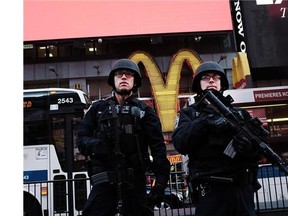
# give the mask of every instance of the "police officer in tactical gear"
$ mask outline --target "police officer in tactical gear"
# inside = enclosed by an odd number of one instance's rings
[[[193,197],[196,207],[196,216],[255,216],[254,200],[253,197],[255,190],[259,189],[256,176],[257,172],[257,162],[259,158],[259,154],[252,143],[241,134],[236,131],[227,123],[226,118],[215,111],[209,103],[203,103],[201,99],[206,92],[211,90],[216,97],[236,115],[245,122],[252,118],[246,110],[233,107],[231,104],[233,100],[230,96],[223,96],[223,92],[228,89],[229,85],[226,75],[222,67],[217,62],[208,61],[201,64],[197,69],[194,75],[192,86],[193,91],[197,93],[194,104],[180,110],[173,134],[172,139],[175,149],[180,153],[189,157],[188,167],[189,171],[189,181],[192,185]],[[233,158],[224,153],[230,142],[236,151],[236,156]]]
[[[153,215],[153,210],[148,206],[159,202],[164,196],[164,189],[166,188],[169,177],[170,165],[166,155],[166,148],[164,142],[160,121],[154,110],[143,102],[137,99],[134,94],[141,85],[141,75],[138,66],[132,61],[128,59],[120,59],[114,63],[108,78],[108,84],[113,87],[112,96],[104,100],[100,100],[92,104],[86,113],[79,127],[77,141],[77,145],[81,153],[89,158],[88,166],[91,182],[93,186],[83,210],[83,215],[90,216],[110,216],[115,215],[136,216],[148,216]],[[157,181],[148,196],[146,190],[146,178],[145,174],[149,165],[153,170]],[[149,157],[148,148],[150,148],[151,155],[153,158],[152,165]]]

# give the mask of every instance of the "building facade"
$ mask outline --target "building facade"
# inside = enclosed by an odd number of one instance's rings
[[[45,35],[29,36],[29,31],[36,29],[36,25],[28,25],[33,22],[27,18],[27,37],[24,37],[24,89],[54,87],[76,88],[85,91],[92,101],[106,97],[111,94],[111,87],[107,85],[107,78],[113,63],[120,58],[135,58],[140,68],[143,81],[143,85],[138,92],[139,98],[148,98],[147,103],[157,109],[155,99],[153,84],[151,73],[157,74],[163,81],[164,89],[169,87],[169,75],[173,74],[177,87],[174,91],[177,98],[175,106],[179,109],[183,107],[189,96],[193,94],[191,87],[192,78],[196,67],[202,61],[212,60],[218,62],[225,70],[230,84],[229,89],[235,88],[233,77],[235,62],[239,52],[247,52],[249,62],[255,62],[249,56],[255,58],[256,46],[252,46],[246,33],[250,36],[254,34],[238,27],[249,26],[248,18],[244,13],[248,14],[247,3],[244,7],[240,7],[244,1],[227,1],[214,2],[205,7],[199,2],[193,3],[187,2],[184,7],[177,3],[169,3],[170,8],[179,12],[174,18],[175,22],[171,23],[166,13],[162,24],[152,21],[147,17],[146,23],[141,23],[144,29],[138,28],[140,21],[138,20],[134,25],[129,23],[131,28],[121,28],[121,18],[114,28],[109,26],[115,33],[89,32],[81,36],[82,30],[78,24],[73,23],[78,29],[78,34],[53,36],[53,34],[61,32],[64,28],[50,32]],[[245,87],[251,87],[288,86],[288,73],[286,65],[266,65],[262,66],[257,62],[255,67],[250,67],[251,73],[248,77],[248,81]],[[162,30],[162,25],[171,26],[178,23],[181,11],[185,17],[187,8],[195,13],[199,11],[195,18],[192,12],[188,18],[192,24],[201,23],[203,27],[191,26],[182,20],[181,24],[185,24],[183,30]],[[171,126],[174,121],[170,121],[168,128],[163,130],[168,152],[172,154],[175,152],[170,139],[172,131]],[[145,3],[140,11],[140,6],[136,4],[138,14],[145,13],[146,6],[150,9],[154,7],[163,9],[167,6],[154,3]],[[61,6],[68,11],[69,5],[54,5],[63,3],[54,2],[53,5],[45,5],[47,9]],[[212,18],[213,7],[222,7],[221,13],[217,13],[218,17]],[[102,13],[102,19],[104,24],[95,22],[104,29],[107,29],[106,17]],[[30,11],[32,2],[26,2],[27,13],[35,15],[35,10]],[[238,37],[245,33],[245,50],[243,50],[243,41]],[[110,1],[110,5],[104,4],[107,9],[112,10],[114,5]],[[147,24],[150,28],[154,24],[154,32],[144,28]],[[130,7],[136,5],[121,6],[124,11],[125,7],[131,13]],[[114,10],[114,17],[121,16],[118,10]],[[55,29],[62,19],[54,21]],[[266,58],[262,58],[262,61],[269,59],[272,63],[271,54]],[[88,20],[86,20],[87,29],[92,29]],[[216,19],[220,21],[219,26],[212,22]],[[105,7],[102,5],[93,5],[96,7]],[[219,17],[225,18],[221,22]],[[37,7],[44,6],[38,3]],[[129,24],[124,22],[123,27]],[[131,33],[131,29],[137,31]],[[167,100],[166,105],[171,103]],[[70,32],[67,25],[67,32]],[[207,19],[207,10],[209,14]],[[125,29],[124,33],[120,32]]]

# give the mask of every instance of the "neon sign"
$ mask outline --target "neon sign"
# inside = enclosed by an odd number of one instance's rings
[[[159,67],[151,55],[145,52],[141,51],[137,51],[132,54],[129,58],[137,64],[140,62],[144,65],[149,79],[153,97],[155,99],[155,103],[156,111],[159,117],[162,124],[162,128],[163,132],[171,132],[174,130],[174,126],[177,113],[179,111],[178,102],[180,75],[182,67],[184,62],[186,62],[189,68],[194,72],[197,68],[203,61],[197,53],[192,50],[188,49],[181,49],[172,57],[168,71],[166,81],[163,77]],[[238,52],[232,63],[232,79],[234,88],[246,88],[248,84],[245,77],[250,76],[250,69],[246,53]],[[193,75],[191,74],[191,80]]]
[[[180,75],[182,67],[185,61],[189,67],[194,72],[198,66],[202,63],[202,61],[199,55],[193,51],[188,49],[181,49],[172,57],[167,75],[166,81],[164,80],[161,72],[157,64],[153,59],[152,56],[145,52],[139,51],[132,54],[129,58],[136,63],[142,62],[147,72],[149,78],[153,96],[155,100],[156,110],[162,124],[162,128],[163,132],[169,132],[173,131],[174,127],[175,121],[176,116],[179,109],[177,101],[178,100],[179,88]],[[192,73],[191,78],[192,80]]]

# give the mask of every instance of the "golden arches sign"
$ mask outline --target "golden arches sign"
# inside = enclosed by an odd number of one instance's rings
[[[132,54],[129,58],[136,63],[142,62],[147,72],[150,82],[153,96],[155,100],[156,110],[159,116],[160,120],[162,124],[162,128],[163,132],[169,132],[173,131],[174,127],[175,120],[178,110],[177,103],[179,91],[180,73],[185,61],[192,71],[195,71],[202,61],[199,55],[193,51],[188,49],[181,49],[172,57],[167,75],[167,79],[164,81],[162,74],[157,64],[153,59],[148,53],[139,51]]]
[[[250,75],[251,76],[249,64],[247,56],[247,54],[243,52],[238,52],[236,57],[233,58],[232,67],[232,77],[233,87],[237,89],[242,89],[250,86],[248,86],[247,79]]]

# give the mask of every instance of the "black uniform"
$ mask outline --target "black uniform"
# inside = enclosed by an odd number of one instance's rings
[[[169,176],[169,162],[166,156],[166,151],[160,122],[154,110],[139,100],[135,96],[131,96],[121,105],[117,104],[116,98],[112,97],[105,100],[100,100],[93,103],[86,113],[82,122],[79,127],[77,142],[78,148],[82,154],[91,158],[90,171],[93,187],[85,206],[83,214],[88,215],[106,216],[115,215],[118,200],[120,194],[123,201],[123,215],[153,215],[153,212],[147,208],[146,193],[146,181],[145,172],[150,162],[148,150],[149,145],[153,159],[152,167],[155,173],[156,182],[166,187]],[[120,182],[115,175],[115,168],[121,164],[121,177],[122,185],[121,190],[117,189],[117,181]],[[115,155],[115,145],[120,147],[117,149]]]
[[[189,158],[188,166],[189,170],[189,178],[192,184],[193,194],[196,206],[196,216],[255,216],[253,195],[257,181],[256,177],[257,167],[256,163],[258,155],[255,151],[251,154],[236,154],[235,158],[229,157],[223,153],[227,146],[233,139],[236,132],[229,126],[225,120],[208,105],[200,107],[196,106],[199,98],[195,96],[195,104],[181,110],[179,114],[178,125],[172,136],[173,144],[178,152],[185,155],[188,154]],[[250,114],[246,110],[238,108],[233,108],[229,102],[220,94],[218,96],[221,101],[226,104],[233,113],[239,116],[244,122],[251,118]]]

